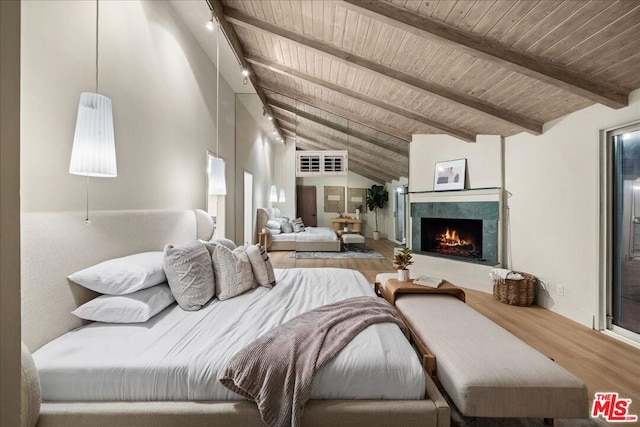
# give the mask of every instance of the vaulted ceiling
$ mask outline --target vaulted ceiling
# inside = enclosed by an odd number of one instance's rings
[[[288,0],[206,0],[238,57],[283,136],[295,140],[300,149],[348,149],[350,170],[382,182],[408,175],[408,146],[412,134],[447,134],[472,143],[479,134],[510,136],[522,132],[540,134],[544,123],[597,103],[616,109],[627,106],[629,92],[640,87],[640,2],[632,0],[608,1],[406,0],[379,1],[375,0]]]

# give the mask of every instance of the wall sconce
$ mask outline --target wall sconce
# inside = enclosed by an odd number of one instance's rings
[[[272,185],[270,190],[270,194],[269,201],[272,202],[278,202],[278,194],[277,189],[275,185]]]

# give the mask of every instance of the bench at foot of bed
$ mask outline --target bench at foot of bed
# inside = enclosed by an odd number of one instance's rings
[[[440,385],[464,417],[515,418],[544,418],[548,424],[554,419],[588,418],[589,402],[587,388],[584,383],[562,367],[479,313],[454,296],[437,294],[403,294],[396,295],[395,304],[411,329],[412,337],[423,349],[425,363],[431,363],[430,369]]]

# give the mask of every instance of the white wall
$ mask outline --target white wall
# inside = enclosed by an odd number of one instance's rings
[[[19,426],[21,414],[20,400],[21,396],[21,342],[20,333],[21,329],[20,278],[20,174],[19,166],[20,152],[20,29],[21,3],[17,1],[8,2],[4,1],[0,3],[0,180],[0,278],[0,341],[1,345],[0,360],[0,426]]]
[[[239,191],[243,188],[244,170],[253,174],[253,196],[252,201],[254,210],[259,207],[270,207],[269,198],[270,185],[277,182],[278,171],[274,167],[274,147],[267,134],[258,125],[242,102],[236,102],[236,118],[237,122],[236,135],[236,188],[239,190],[236,199],[235,211],[237,217],[235,235],[235,241],[239,243],[244,241],[243,237],[244,233],[243,217],[244,207],[244,195]],[[255,213],[253,219],[253,230],[255,235]],[[274,173],[277,178],[274,182]]]
[[[475,143],[470,143],[445,135],[413,135],[410,152],[409,192],[433,191],[435,162],[467,158],[467,189],[495,188],[502,187],[502,166],[503,140],[498,136],[479,135]],[[457,285],[491,293],[492,287],[488,274],[492,267],[442,258],[415,254],[415,262],[412,268],[412,276],[422,274],[444,278]],[[446,201],[463,199],[464,201],[499,200],[495,190],[486,195],[450,192]],[[442,197],[442,193],[429,195],[421,194],[410,194],[409,199],[410,203],[427,201],[425,197]],[[409,243],[411,240],[411,222],[408,229]]]
[[[343,212],[346,208],[347,187],[358,188],[369,188],[373,185],[378,183],[362,176],[349,171],[347,176],[297,177],[297,185],[314,186],[316,187],[317,210],[318,226],[325,227],[332,227],[331,219],[337,217],[337,212],[324,212],[324,186],[341,186],[345,187],[345,206]],[[375,227],[375,217],[373,212],[369,212],[364,205],[364,211],[361,216],[363,220],[363,235],[371,238]],[[378,212],[378,218],[381,234],[386,236],[386,230],[382,229],[385,225],[385,219],[382,212]]]
[[[204,208],[206,193],[206,150],[215,151],[215,67],[167,2],[111,1],[100,2],[99,77],[99,92],[111,98],[113,103],[118,171],[118,178],[95,178],[90,181],[91,210]],[[22,211],[46,211],[85,210],[85,178],[68,174],[70,154],[80,92],[95,90],[95,2],[83,1],[23,1],[22,32],[22,146]],[[227,230],[235,230],[235,191],[234,158],[235,98],[227,84],[221,78],[220,119],[220,155],[227,163]]]
[[[600,248],[599,231],[600,223],[599,208],[601,200],[599,187],[600,159],[600,131],[640,120],[640,91],[636,90],[631,94],[629,107],[618,110],[596,105],[545,124],[543,134],[539,136],[521,134],[507,138],[505,146],[506,188],[513,196],[509,199],[511,236],[512,267],[532,273],[542,280],[547,291],[541,294],[538,302],[552,310],[590,327],[598,311]],[[565,285],[565,296],[558,296],[557,285]]]
[[[295,170],[296,152],[295,141],[288,140],[283,148],[279,143],[274,150],[274,166],[275,174],[273,180],[279,191],[284,182],[285,196],[285,202],[278,202],[272,203],[272,206],[280,209],[283,215],[293,217],[296,213],[296,183]]]

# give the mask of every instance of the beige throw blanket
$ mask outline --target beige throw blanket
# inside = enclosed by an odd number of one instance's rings
[[[388,322],[396,323],[406,334],[406,327],[393,307],[381,298],[365,296],[352,298],[320,307],[300,315],[273,329],[234,355],[220,381],[229,389],[256,402],[263,420],[269,426],[300,426],[304,406],[310,396],[312,380],[316,372],[329,361],[362,330],[375,323]]]

